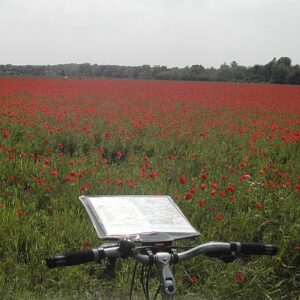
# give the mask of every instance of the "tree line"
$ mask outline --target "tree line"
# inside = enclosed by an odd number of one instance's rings
[[[300,84],[300,65],[292,65],[292,60],[288,57],[282,57],[278,59],[274,58],[269,62],[264,65],[257,64],[253,66],[247,67],[240,65],[235,61],[229,64],[225,63],[218,68],[211,67],[207,69],[201,65],[197,65],[187,66],[183,68],[162,66],[158,65],[152,66],[148,65],[136,66],[101,65],[85,63],[81,64],[38,65],[0,65],[0,75],[13,76],[52,76],[75,77],[123,78],[136,79],[182,80],[201,81],[218,81],[241,82],[263,82],[279,84]]]

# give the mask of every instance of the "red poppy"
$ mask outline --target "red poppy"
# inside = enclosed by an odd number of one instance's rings
[[[188,192],[185,194],[184,200],[185,200],[188,201],[186,200],[191,200],[193,195],[192,193]]]
[[[217,214],[216,216],[215,214],[214,220],[217,221],[221,221],[222,219],[222,215],[221,214]]]
[[[239,180],[242,181],[248,180],[250,177],[250,175],[246,173],[243,174],[243,175],[239,177]]]
[[[225,188],[230,192],[234,192],[235,188],[236,187],[232,184],[230,184]]]
[[[234,280],[237,281],[244,281],[245,279],[245,278],[244,274],[240,272],[241,273],[237,273],[234,277]]]
[[[262,204],[260,202],[256,202],[255,206],[257,209],[261,209],[262,208]]]
[[[195,277],[191,277],[191,279],[190,279],[192,284],[194,284],[198,282],[199,280]]]
[[[218,189],[218,184],[215,182],[214,181],[211,185],[212,188],[214,189]]]
[[[23,216],[25,213],[25,211],[21,209],[17,210],[16,209],[16,214],[19,216]]]
[[[87,241],[85,240],[83,243],[82,248],[85,249],[91,248],[91,244]]]
[[[124,155],[123,154],[121,151],[117,151],[116,153],[116,157],[119,158],[120,158]]]
[[[187,182],[187,180],[185,176],[181,176],[180,175],[179,180],[182,185],[185,185]]]
[[[208,175],[209,174],[203,173],[200,175],[203,181],[204,181],[208,179]]]
[[[42,178],[38,178],[37,180],[37,184],[38,186],[42,186],[44,184],[44,180]]]
[[[205,190],[206,188],[206,183],[205,185],[204,183],[200,185],[201,190]]]
[[[221,191],[220,194],[220,196],[224,198],[225,196],[226,198],[226,192],[225,191]]]
[[[204,199],[200,199],[199,201],[199,205],[200,207],[204,207],[205,206],[205,202]]]

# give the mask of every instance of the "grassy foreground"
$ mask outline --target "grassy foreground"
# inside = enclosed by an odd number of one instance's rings
[[[299,87],[283,87],[264,85],[246,85],[143,81],[135,81],[36,79],[7,79],[0,79],[0,295],[0,299],[85,299],[125,297],[129,292],[133,263],[120,260],[113,280],[107,274],[103,265],[91,264],[48,271],[44,258],[50,254],[97,246],[101,244],[78,197],[82,195],[132,195],[163,194],[171,196],[201,235],[193,242],[183,244],[194,245],[209,241],[248,241],[277,244],[280,250],[276,257],[251,257],[228,264],[212,259],[199,257],[175,267],[179,298],[216,299],[298,299],[300,287],[300,198]],[[138,280],[134,292],[138,300],[143,295]],[[155,294],[157,280],[150,283]]]

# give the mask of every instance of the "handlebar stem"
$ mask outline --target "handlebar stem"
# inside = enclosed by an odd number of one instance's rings
[[[161,286],[162,294],[165,294],[171,296],[175,294],[177,289],[176,287],[176,283],[171,269],[171,265],[173,260],[173,255],[169,253],[165,252],[160,252],[156,254],[155,264],[161,269]]]

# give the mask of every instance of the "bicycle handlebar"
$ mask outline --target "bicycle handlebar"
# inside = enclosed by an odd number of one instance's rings
[[[138,252],[142,248],[136,248],[132,240],[128,239],[120,239],[118,246],[103,247],[78,251],[70,252],[47,257],[46,262],[48,267],[51,268],[75,265],[94,261],[99,263],[102,259],[109,258],[116,258],[120,257],[125,258],[131,257],[144,265],[150,265],[154,264],[161,269],[161,280],[160,287],[163,293],[169,296],[176,294],[176,282],[172,272],[171,265],[183,261],[201,254],[207,256],[220,258],[225,262],[231,262],[236,259],[239,255],[275,255],[279,249],[276,246],[253,243],[245,243],[233,242],[229,243],[219,242],[211,242],[200,245],[178,254],[174,248],[163,248],[159,251],[154,253],[151,250],[151,246],[143,247],[149,255]]]
[[[145,265],[153,263],[157,254],[153,255],[152,260],[148,255],[140,253],[134,250],[134,244],[128,244],[131,240],[122,240],[118,246],[108,247],[107,248],[103,247],[92,249],[83,250],[65,253],[47,257],[46,262],[49,268],[61,267],[81,264],[91,262],[99,262],[106,258],[113,258],[122,257],[124,258],[131,257],[137,261]],[[198,255],[203,255],[220,258],[224,257],[233,256],[234,258],[240,255],[275,255],[278,251],[277,246],[254,243],[245,243],[233,242],[229,243],[219,242],[211,242],[202,244],[191,249],[177,254],[177,258],[172,260],[172,263],[180,262],[194,257]]]

